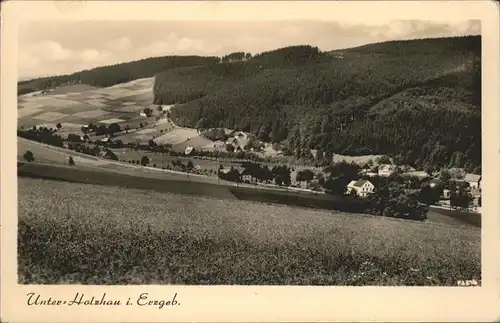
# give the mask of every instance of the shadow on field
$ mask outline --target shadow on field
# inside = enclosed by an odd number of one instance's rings
[[[205,196],[209,196],[217,198],[235,199],[227,187],[200,182],[195,183],[181,180],[168,180],[142,177],[108,172],[94,169],[90,170],[85,169],[41,164],[27,163],[18,162],[18,176],[23,177],[37,178],[88,184],[92,184],[124,187],[128,188],[152,190],[160,192],[164,192]]]
[[[474,213],[465,211],[455,210],[450,210],[439,208],[435,208],[431,206],[430,211],[428,216],[431,220],[435,217],[439,216],[442,218],[449,218],[460,221],[476,227],[481,227],[481,215]]]
[[[345,212],[358,213],[362,213],[366,208],[366,202],[346,196],[345,197],[325,194],[320,194],[309,192],[303,192],[283,191],[247,188],[245,187],[231,187],[230,190],[236,198],[243,200],[274,204],[283,204],[293,206],[319,209],[334,210]]]

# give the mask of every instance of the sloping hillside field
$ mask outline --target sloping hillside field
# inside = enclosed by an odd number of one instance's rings
[[[19,215],[18,258],[20,283],[146,284],[265,284],[328,285],[456,285],[457,280],[473,279],[480,280],[480,230],[367,216],[351,216],[339,213],[226,199],[220,199],[87,184],[77,184],[19,177]]]
[[[70,129],[77,134],[82,125],[87,125],[91,122],[95,124],[109,124],[114,122],[121,124],[144,118],[139,117],[139,112],[146,107],[151,106],[153,101],[152,87],[154,82],[153,78],[145,78],[104,88],[95,88],[76,85],[62,86],[44,94],[30,95],[32,94],[23,95],[18,98],[18,124],[23,127],[42,126],[55,128],[56,123],[61,123],[63,131],[75,124],[77,129]]]

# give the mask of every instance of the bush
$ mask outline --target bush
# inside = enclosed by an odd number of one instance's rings
[[[26,161],[31,162],[35,160],[33,153],[29,150],[27,151],[26,151],[24,155],[23,156],[23,157]]]
[[[147,156],[143,156],[141,159],[140,164],[143,166],[147,166],[150,162],[149,158]]]

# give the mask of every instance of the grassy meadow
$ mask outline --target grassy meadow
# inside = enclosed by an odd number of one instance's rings
[[[304,285],[456,285],[457,280],[475,279],[479,281],[481,277],[481,233],[480,229],[358,215],[244,201],[87,184],[82,184],[18,177],[19,197],[18,265],[19,283],[26,284],[204,284],[276,285],[281,284]]]

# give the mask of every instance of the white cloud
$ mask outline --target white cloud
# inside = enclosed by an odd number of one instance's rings
[[[30,52],[25,51],[21,51],[19,52],[18,65],[21,67],[28,70],[31,69],[36,68],[40,60],[37,56],[32,55]]]
[[[108,51],[99,51],[95,49],[84,49],[79,55],[84,62],[88,62],[92,63],[97,62],[103,62],[105,61],[112,56],[110,52]]]
[[[120,37],[110,42],[109,48],[113,51],[122,51],[130,49],[132,47],[132,43],[130,39],[127,37]]]
[[[163,41],[156,41],[138,50],[139,52],[144,53],[145,57],[162,56],[168,54],[166,53],[170,51],[173,49],[167,42]]]
[[[167,37],[162,40],[156,40],[141,48],[137,49],[136,53],[139,58],[177,54],[202,54],[206,53],[210,50],[204,46],[204,42],[200,40],[187,37],[180,37],[173,33],[170,33]]]
[[[50,41],[46,40],[36,44],[36,49],[40,56],[44,59],[48,61],[53,62],[70,59],[74,54],[72,50],[62,47],[58,42]],[[34,45],[31,49],[33,49]]]
[[[177,43],[176,49],[184,52],[189,50],[200,51],[204,51],[204,44],[202,41],[189,38],[181,38]]]

